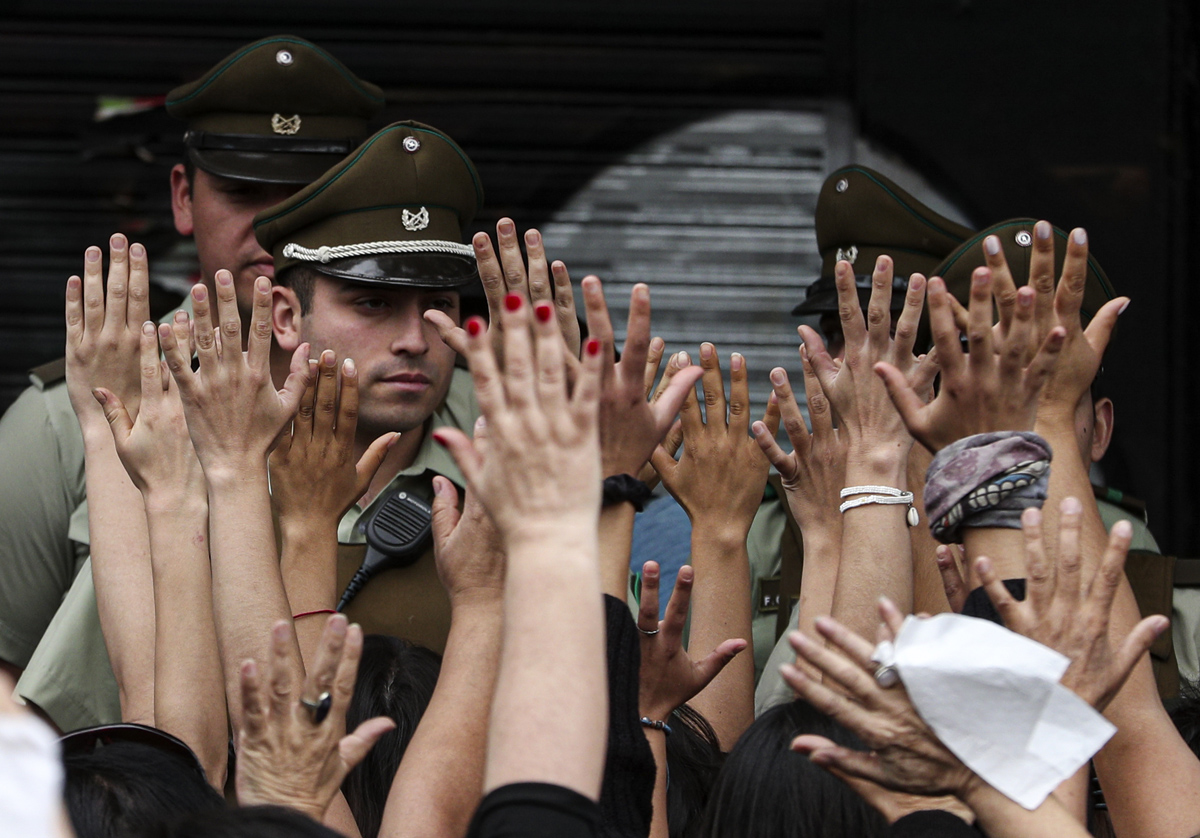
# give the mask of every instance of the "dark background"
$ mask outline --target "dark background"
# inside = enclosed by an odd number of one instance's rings
[[[147,243],[152,254],[172,243],[166,173],[179,156],[180,127],[159,110],[97,124],[93,119],[98,95],[151,96],[197,76],[238,45],[285,31],[315,40],[388,93],[386,121],[415,117],[453,135],[476,162],[489,194],[478,228],[507,213],[529,226],[541,224],[596,173],[652,137],[715,113],[738,109],[799,109],[821,101],[846,104],[861,135],[899,154],[981,225],[1016,216],[1044,216],[1062,227],[1086,226],[1096,255],[1119,291],[1134,298],[1106,363],[1106,388],[1117,403],[1117,436],[1104,468],[1113,484],[1148,501],[1151,527],[1167,552],[1200,555],[1198,508],[1194,313],[1200,306],[1189,244],[1200,230],[1196,12],[1188,0],[1062,2],[941,0],[830,2],[548,2],[380,2],[376,0],[170,3],[9,0],[0,14],[0,379],[0,409],[26,385],[26,368],[61,355],[62,282],[79,267],[81,250],[120,229]]]

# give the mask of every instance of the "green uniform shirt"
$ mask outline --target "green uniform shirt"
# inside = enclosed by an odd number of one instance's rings
[[[117,689],[100,628],[89,558],[82,567],[34,651],[17,686],[17,694],[41,707],[64,731],[97,724],[121,721]],[[430,483],[433,474],[442,474],[461,486],[465,483],[451,456],[426,433],[412,465],[398,474],[372,504],[365,509],[356,506],[348,512],[339,527],[339,539],[346,543],[360,543],[365,539],[357,530],[357,521],[395,488],[402,488],[427,497],[431,496]],[[479,413],[469,373],[456,367],[445,402],[433,413],[429,430],[450,426],[470,432]],[[72,517],[70,538],[81,542],[85,554],[88,537],[85,501]],[[74,435],[79,436],[79,470],[82,475],[82,439],[76,422]],[[11,562],[4,560],[0,573],[6,572]],[[7,589],[6,579],[0,586]]]

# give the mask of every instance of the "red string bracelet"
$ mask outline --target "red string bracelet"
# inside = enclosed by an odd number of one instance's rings
[[[296,620],[305,617],[318,614],[334,614],[338,613],[335,609],[329,608],[324,609],[320,609],[302,612],[293,616],[293,620]]]

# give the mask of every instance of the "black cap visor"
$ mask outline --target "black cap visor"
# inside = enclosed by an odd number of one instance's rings
[[[326,263],[314,262],[308,263],[313,270],[330,277],[365,284],[437,289],[462,289],[480,282],[475,258],[441,253],[408,253],[404,254],[377,254],[339,258]]]
[[[835,279],[828,277],[823,277],[818,279],[809,286],[804,301],[793,308],[791,314],[795,316],[812,315],[839,311]],[[907,291],[907,280],[898,276],[893,279],[893,290],[890,310],[895,311],[902,309]],[[855,281],[861,307],[865,310],[869,303],[871,293],[872,277],[868,275],[855,275]]]
[[[303,186],[315,181],[331,168],[343,160],[345,155],[338,154],[303,152],[273,152],[188,148],[189,158],[196,167],[217,176],[238,180],[272,184],[291,184]]]

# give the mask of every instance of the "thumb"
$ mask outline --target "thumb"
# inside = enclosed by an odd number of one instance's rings
[[[360,496],[364,493],[389,452],[402,435],[398,432],[388,432],[375,439],[355,465],[357,483],[356,487],[357,495]]]
[[[101,406],[114,437],[114,441],[119,444],[127,440],[132,431],[133,423],[127,410],[118,396],[104,388],[94,388],[91,393]]]
[[[302,398],[308,387],[310,374],[310,366],[308,362],[310,344],[306,342],[301,344],[296,348],[291,361],[289,374],[282,388],[279,392],[280,401],[293,416],[297,411]]]
[[[1102,356],[1110,340],[1118,319],[1130,302],[1129,297],[1119,297],[1105,303],[1091,320],[1084,332],[1086,338],[1097,354]]]
[[[354,731],[341,739],[338,744],[338,751],[347,773],[360,763],[383,735],[396,728],[396,722],[389,717],[381,716],[369,719],[360,724]]]
[[[890,397],[910,433],[917,437],[920,428],[920,413],[925,404],[924,400],[918,395],[900,370],[888,363],[879,362],[874,365],[874,372],[881,378]]]
[[[432,504],[432,529],[435,545],[439,548],[448,540],[457,526],[461,516],[458,506],[458,492],[454,485],[448,478],[439,475],[433,478],[433,487],[435,495]]]
[[[729,639],[722,643],[698,663],[697,670],[701,677],[704,688],[716,678],[729,662],[748,646],[747,640],[739,639]]]

